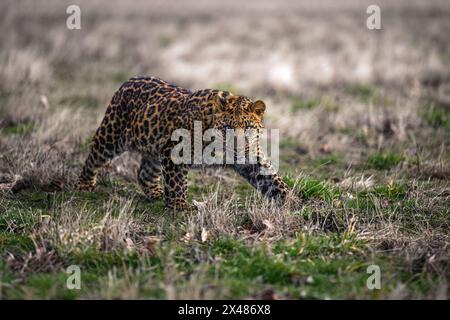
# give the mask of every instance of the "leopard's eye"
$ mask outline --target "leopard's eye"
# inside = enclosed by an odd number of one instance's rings
[[[231,129],[233,128],[229,125],[225,125],[224,124],[223,129]]]

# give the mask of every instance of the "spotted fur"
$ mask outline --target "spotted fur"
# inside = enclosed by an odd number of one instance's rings
[[[139,151],[142,155],[142,161],[138,173],[138,180],[144,192],[149,199],[157,199],[163,197],[165,206],[172,209],[185,209],[190,207],[186,201],[188,164],[175,164],[171,159],[171,152],[176,142],[171,140],[172,132],[177,129],[184,128],[193,131],[195,121],[201,121],[203,131],[212,128],[224,131],[228,128],[253,128],[258,131],[263,128],[264,103],[260,101],[254,102],[248,98],[234,95],[229,92],[209,89],[192,91],[170,84],[154,77],[136,77],[125,82],[113,96],[102,121],[93,138],[92,146],[80,176],[78,186],[82,190],[93,190],[96,182],[96,174],[100,167],[124,151]],[[288,187],[277,174],[261,175],[260,168],[270,168],[270,164],[257,146],[257,164],[233,164],[234,169],[252,185],[268,197],[284,199],[288,191]],[[159,184],[162,176],[163,187]]]

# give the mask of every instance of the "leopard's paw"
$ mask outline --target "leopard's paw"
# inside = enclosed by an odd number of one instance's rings
[[[162,188],[157,188],[155,189],[145,189],[143,190],[146,198],[147,199],[151,201],[163,200],[163,192]]]
[[[166,208],[172,211],[190,211],[197,210],[197,208],[196,206],[185,201],[177,201],[167,204],[166,203]]]
[[[76,190],[78,191],[85,192],[92,192],[95,188],[95,183],[91,182],[89,183],[81,181],[79,181],[76,186]]]

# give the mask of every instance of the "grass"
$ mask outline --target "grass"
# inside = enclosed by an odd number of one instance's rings
[[[387,297],[399,286],[406,285],[408,296],[420,297],[428,294],[442,279],[439,273],[430,273],[424,269],[417,274],[408,271],[415,260],[387,251],[378,251],[373,240],[365,238],[359,231],[372,224],[374,215],[382,214],[379,224],[391,218],[403,222],[406,228],[413,220],[392,214],[400,209],[419,213],[422,204],[414,199],[414,191],[401,183],[389,183],[376,185],[365,190],[349,190],[311,176],[304,175],[299,177],[284,176],[284,180],[306,201],[302,207],[277,209],[277,215],[272,214],[269,204],[248,204],[243,207],[239,205],[241,197],[228,205],[223,197],[218,203],[213,202],[208,210],[176,217],[164,212],[160,203],[150,204],[139,199],[125,200],[120,189],[109,194],[69,192],[51,194],[43,192],[25,193],[1,198],[1,208],[7,208],[0,222],[0,252],[10,257],[0,267],[0,281],[2,285],[2,296],[8,298],[43,298],[70,299],[95,297],[112,298],[179,298],[183,297],[210,298],[232,298],[259,297],[270,294],[280,298],[338,299],[343,298],[376,298]],[[383,273],[383,290],[372,291],[366,288],[367,267],[372,264],[379,265]],[[64,271],[70,265],[78,265],[82,271],[82,290],[70,290],[65,287],[68,275]],[[192,198],[209,192],[201,188],[191,188]],[[436,227],[448,223],[448,218],[445,214],[433,223]],[[236,221],[232,215],[221,215],[231,210],[244,217]],[[242,197],[252,191],[241,182]],[[267,241],[258,240],[260,236],[267,237]]]
[[[25,291],[28,297],[46,297],[60,299],[71,299],[98,295],[98,290],[107,278],[108,287],[104,288],[106,297],[117,298],[130,296],[168,298],[170,293],[160,283],[169,276],[176,279],[173,284],[179,295],[187,289],[207,294],[209,288],[221,287],[224,298],[256,296],[270,288],[281,298],[303,298],[316,299],[348,297],[376,297],[388,292],[392,284],[387,285],[383,291],[370,291],[366,286],[367,274],[366,270],[369,265],[376,264],[383,270],[389,270],[393,268],[406,268],[405,263],[398,259],[390,259],[389,255],[378,255],[375,261],[371,256],[364,258],[364,252],[370,249],[367,243],[350,234],[313,236],[300,233],[296,239],[277,241],[268,245],[262,244],[250,245],[240,240],[224,237],[208,243],[192,243],[166,242],[161,245],[153,256],[130,254],[125,253],[103,254],[90,251],[67,258],[67,264],[78,264],[82,271],[82,290],[69,290],[64,287],[68,277],[64,272],[52,273],[33,273],[19,283],[20,285],[12,289],[6,285],[3,290],[3,295],[10,298],[23,297]],[[400,278],[417,293],[425,293],[439,278],[425,279],[404,272]],[[203,280],[194,284],[189,281],[194,275]],[[8,270],[5,277],[12,277]]]
[[[356,84],[348,88],[348,92],[362,101],[362,102],[367,103],[376,97],[377,91],[377,89],[373,86],[365,84]]]
[[[424,113],[423,111],[423,117],[427,123],[435,128],[443,128],[448,130],[450,127],[450,113],[445,107],[439,106],[428,106],[425,109]]]
[[[344,285],[333,293],[328,290],[328,282],[344,269],[356,272],[342,277],[349,284],[357,282],[359,277],[365,277],[362,265],[348,256],[343,256],[339,258],[325,258],[327,249],[334,253],[335,248],[342,248],[348,255],[347,249],[352,248],[352,244],[346,243],[345,248],[341,247],[342,239],[338,239],[326,237],[310,237],[302,235],[299,239],[292,241],[278,241],[270,247],[249,247],[235,240],[223,239],[214,243],[214,253],[220,256],[219,276],[231,280],[231,292],[242,295],[253,295],[255,289],[263,290],[265,286],[269,285],[288,297],[295,298],[323,298],[339,296],[343,293],[339,291],[349,289]],[[359,291],[364,292],[364,280]]]
[[[35,124],[32,122],[26,122],[22,123],[9,125],[3,128],[0,128],[0,132],[1,132],[6,135],[22,135],[29,134],[33,132],[35,128]]]
[[[313,99],[307,100],[299,99],[295,99],[291,107],[291,112],[294,114],[298,113],[301,110],[310,110],[315,108],[321,104],[321,100],[319,99]]]
[[[369,156],[367,160],[367,166],[374,169],[381,170],[387,170],[398,165],[400,162],[404,160],[404,157],[400,155],[393,153],[385,153],[379,152],[381,153],[376,153]]]
[[[293,188],[298,195],[306,199],[311,198],[316,198],[328,201],[332,201],[336,197],[339,195],[339,191],[327,182],[323,181],[310,177],[306,176],[300,177],[295,180],[289,176],[285,176],[284,180],[288,185],[289,187]]]
[[[318,166],[330,166],[337,165],[341,162],[342,158],[342,155],[334,153],[326,155],[324,155],[319,157],[315,159],[315,164],[316,162]]]
[[[121,84],[131,78],[133,76],[129,73],[124,71],[117,71],[112,74],[112,80],[117,83],[120,84]]]
[[[224,83],[217,83],[212,85],[211,87],[217,89],[217,90],[226,91],[230,92],[234,94],[238,94],[238,88],[234,84],[226,82],[222,82]]]
[[[280,142],[280,149],[288,149],[297,147],[299,145],[299,141],[293,137],[289,137],[284,139]]]

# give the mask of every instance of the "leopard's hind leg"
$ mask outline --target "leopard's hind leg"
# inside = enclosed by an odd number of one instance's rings
[[[163,190],[160,183],[162,172],[160,160],[155,157],[144,155],[143,156],[140,167],[138,171],[138,181],[142,188],[147,198],[151,200],[161,199],[163,194]]]
[[[124,121],[120,119],[119,115],[113,105],[109,106],[100,126],[94,135],[90,151],[80,175],[77,188],[78,187],[79,190],[92,191],[96,184],[96,177],[99,169],[109,161],[118,155],[125,151],[124,143],[125,135],[125,131],[123,127]]]
[[[194,208],[186,202],[187,186],[188,166],[184,164],[175,164],[171,158],[171,147],[168,147],[163,151],[161,159],[164,184],[164,203],[166,208],[178,210],[188,210]]]

